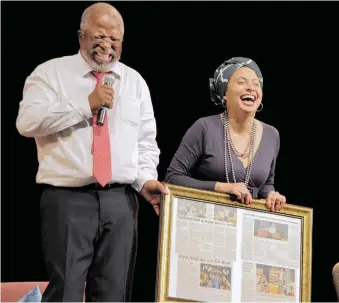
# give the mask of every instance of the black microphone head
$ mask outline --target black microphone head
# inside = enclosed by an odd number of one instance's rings
[[[103,80],[102,80],[104,85],[107,85],[113,87],[115,81],[115,77],[111,74],[107,74],[103,76]]]

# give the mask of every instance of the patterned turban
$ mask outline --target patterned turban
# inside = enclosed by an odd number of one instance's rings
[[[259,79],[262,90],[263,88],[263,78],[260,70],[257,64],[252,60],[248,58],[239,57],[235,57],[226,61],[219,66],[216,70],[214,74],[214,78],[210,78],[210,95],[213,102],[217,105],[222,105],[223,107],[227,106],[224,98],[227,86],[229,79],[234,72],[238,69],[245,66],[251,69],[255,72]]]

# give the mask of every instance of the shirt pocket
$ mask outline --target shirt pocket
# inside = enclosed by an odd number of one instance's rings
[[[138,127],[140,123],[140,106],[141,100],[134,97],[127,97],[120,102],[121,110],[121,120],[125,123],[131,126]]]
[[[121,99],[119,105],[120,120],[118,123],[119,127],[116,129],[115,133],[117,140],[119,143],[119,157],[120,164],[129,167],[137,164],[138,140],[139,126],[141,121],[140,117],[141,109],[140,110],[141,103],[141,99],[134,98],[129,96]]]

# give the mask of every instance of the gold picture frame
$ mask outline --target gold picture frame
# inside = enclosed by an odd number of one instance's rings
[[[302,302],[311,302],[312,226],[313,222],[313,209],[309,208],[288,204],[279,212],[268,211],[263,200],[254,200],[252,204],[246,205],[232,200],[229,195],[168,184],[164,183],[170,194],[162,196],[159,232],[156,302],[214,302],[218,301],[231,302],[278,301],[280,296],[284,296],[281,301]],[[222,260],[226,258],[232,261]]]

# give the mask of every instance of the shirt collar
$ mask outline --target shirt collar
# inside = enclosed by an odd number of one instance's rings
[[[76,56],[76,66],[81,76],[84,76],[93,71],[93,69],[86,61],[82,56],[80,52],[80,50]],[[110,71],[116,76],[120,79],[121,77],[120,61],[115,61]]]

